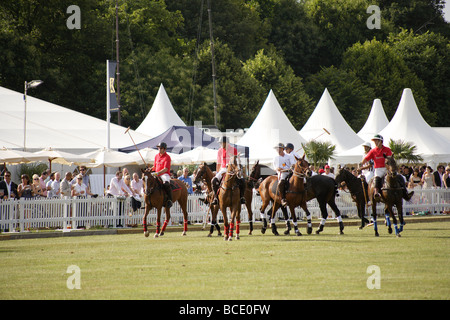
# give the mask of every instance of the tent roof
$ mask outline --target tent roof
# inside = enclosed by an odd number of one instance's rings
[[[218,150],[221,146],[219,142],[213,137],[207,134],[202,130],[197,127],[191,126],[172,126],[159,136],[158,136],[138,144],[119,149],[119,151],[126,152],[132,152],[136,151],[136,146],[139,150],[147,148],[156,148],[160,142],[165,142],[167,145],[167,151],[176,154],[181,154],[199,147],[204,147],[210,149]],[[247,148],[237,145],[232,145],[235,147],[243,154],[248,154],[245,149]]]
[[[107,143],[107,122],[103,120],[42,100],[27,95],[27,108],[26,147],[27,151],[37,151],[48,147],[74,153],[81,153],[103,148]],[[23,94],[0,86],[0,112],[2,119],[2,124],[0,128],[0,147],[6,147],[12,149],[22,149],[24,141],[24,105]],[[126,128],[110,123],[110,148],[116,149],[130,144],[130,137],[124,133]],[[149,136],[131,131],[133,139],[137,142],[147,140]]]
[[[365,141],[370,141],[375,134],[377,134],[388,125],[389,121],[385,113],[380,99],[374,99],[372,107],[370,113],[367,120],[365,124],[357,134],[359,137]]]
[[[450,162],[450,141],[430,127],[427,122],[423,119],[415,102],[411,89],[407,88],[403,90],[399,105],[393,117],[390,122],[380,133],[383,137],[386,145],[390,139],[395,140],[401,140],[413,143],[417,148],[417,153],[423,157],[425,162],[429,163]]]
[[[344,151],[363,143],[363,141],[353,130],[347,123],[339,111],[331,97],[327,89],[325,89],[315,109],[303,127],[299,132],[303,138],[309,141],[313,139],[324,142],[326,141],[330,142],[336,146],[335,152],[338,153]],[[323,127],[330,132],[330,135],[324,133]]]
[[[306,142],[293,126],[282,109],[275,96],[271,89],[258,115],[248,130],[244,135],[237,143],[241,145],[250,147],[250,163],[259,160],[261,164],[265,164],[272,163],[273,159],[277,154],[273,147],[279,143],[292,143],[296,149],[300,148],[302,143]]]
[[[164,88],[163,84],[161,84],[152,106],[152,107],[146,117],[140,125],[136,130],[138,132],[149,136],[152,138],[157,136],[161,134],[165,131],[172,126],[185,126],[187,125],[183,122],[174,109]]]

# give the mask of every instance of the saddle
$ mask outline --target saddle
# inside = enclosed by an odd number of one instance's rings
[[[172,180],[170,182],[171,189],[172,191],[176,191],[181,189],[181,187]],[[163,187],[163,182],[162,180],[158,175],[157,179],[158,185],[158,190],[160,189],[164,190]]]

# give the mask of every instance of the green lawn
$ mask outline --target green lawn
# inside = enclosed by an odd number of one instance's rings
[[[321,235],[306,235],[299,237],[282,235],[275,237],[268,231],[264,236],[260,233],[258,224],[253,236],[246,235],[247,231],[243,230],[239,241],[226,242],[217,237],[206,238],[207,231],[188,232],[187,237],[181,237],[179,232],[168,232],[161,238],[146,238],[141,234],[92,236],[0,241],[0,299],[193,299],[197,300],[212,299],[439,299],[450,299],[450,222],[408,223],[400,239],[388,234],[385,226],[380,226],[380,237],[374,237],[372,227],[361,230],[354,226],[346,227],[344,235],[338,235],[337,227],[326,227]],[[80,267],[81,289],[67,289],[67,280],[72,274],[65,272],[71,264]],[[367,268],[372,265],[378,266],[380,271],[380,289],[368,290],[367,283],[368,277]]]

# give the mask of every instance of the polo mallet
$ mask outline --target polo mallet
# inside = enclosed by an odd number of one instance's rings
[[[130,127],[128,127],[125,132],[124,134],[128,133],[133,143],[141,158],[146,166],[147,166],[147,165],[144,159],[141,154],[139,149],[135,143],[129,131],[130,129]]]
[[[326,133],[329,135],[331,135],[331,134],[327,129],[323,128],[321,128],[325,131],[323,132],[319,135],[310,141],[313,141],[317,139],[321,136]],[[301,148],[296,151],[297,152],[303,149],[303,145]]]

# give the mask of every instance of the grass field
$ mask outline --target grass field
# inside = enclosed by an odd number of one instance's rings
[[[274,237],[269,231],[264,236],[257,229],[251,237],[243,230],[239,241],[226,242],[217,237],[206,238],[207,231],[188,232],[187,237],[181,237],[179,232],[169,232],[161,238],[144,238],[143,234],[113,235],[0,241],[0,299],[158,299],[177,300],[234,299],[243,300],[254,299],[275,300],[298,299],[450,299],[450,222],[440,222],[407,224],[401,238],[388,234],[384,226],[380,226],[380,237],[374,237],[372,227],[361,230],[354,226],[346,227],[344,235],[338,235],[337,227],[326,227],[321,235],[287,236]],[[66,271],[71,264],[79,267],[81,289],[68,289],[67,281],[73,274]],[[379,289],[368,289],[367,282],[372,275],[379,276]],[[379,267],[379,274],[368,273],[367,268],[372,265]]]

